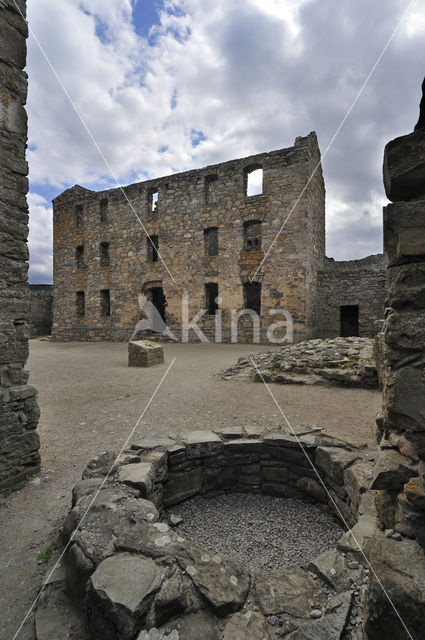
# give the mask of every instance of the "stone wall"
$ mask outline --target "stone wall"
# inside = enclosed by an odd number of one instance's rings
[[[0,469],[0,487],[7,486],[26,476],[39,470],[39,439],[36,430],[39,414],[35,388],[28,384],[28,373],[24,368],[28,355],[29,327],[28,323],[29,307],[27,284],[27,259],[28,211],[26,197],[28,186],[28,169],[25,157],[27,134],[27,119],[24,107],[27,93],[27,77],[25,73],[27,25],[11,0],[1,0],[0,5],[0,244]],[[18,8],[25,15],[25,2],[18,0]]]
[[[57,340],[127,340],[140,317],[137,296],[142,291],[149,297],[162,286],[166,298],[165,317],[168,325],[179,335],[182,293],[186,290],[189,296],[189,320],[206,305],[205,284],[218,283],[224,340],[230,337],[230,309],[244,309],[244,286],[254,274],[264,255],[318,163],[318,169],[256,278],[261,284],[261,301],[262,339],[267,327],[279,319],[270,315],[270,310],[279,307],[287,308],[294,318],[296,339],[310,337],[314,329],[318,295],[317,272],[324,258],[325,194],[316,135],[312,133],[306,137],[297,138],[293,147],[131,185],[127,187],[96,193],[77,186],[66,191],[54,200],[54,280],[55,284],[53,337]],[[248,196],[246,188],[249,172],[261,166],[263,172],[263,194]],[[248,246],[244,234],[254,220],[262,222],[258,246]],[[215,315],[205,315],[198,324],[212,338],[215,327]],[[218,255],[211,255],[214,242],[206,242],[205,230],[216,227],[218,235]],[[100,300],[101,291],[110,291],[111,314],[103,316]],[[76,292],[84,292],[84,315],[76,316]],[[146,236],[136,214],[155,243],[158,238],[159,257]],[[243,334],[251,335],[251,319],[245,318]],[[174,283],[161,260],[162,256],[176,282]],[[110,255],[105,261],[105,242]],[[188,339],[198,339],[192,330]]]
[[[52,327],[53,299],[53,285],[40,285],[35,284],[29,285],[30,295],[30,325],[31,337],[45,336],[51,334]]]
[[[318,329],[318,336],[324,338],[337,336],[341,335],[341,307],[358,306],[358,335],[366,337],[376,335],[378,328],[375,322],[383,317],[386,292],[386,271],[387,259],[385,254],[377,254],[359,260],[341,261],[326,258],[322,269],[319,274],[319,285],[320,295]]]

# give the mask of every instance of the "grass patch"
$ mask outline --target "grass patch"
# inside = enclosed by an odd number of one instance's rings
[[[37,560],[38,564],[48,563],[50,560],[57,545],[53,542],[49,544],[45,550],[40,552],[37,556]]]
[[[8,505],[10,496],[14,493],[24,488],[33,477],[34,476],[28,476],[28,477],[20,481],[13,484],[9,487],[0,490],[0,508]]]

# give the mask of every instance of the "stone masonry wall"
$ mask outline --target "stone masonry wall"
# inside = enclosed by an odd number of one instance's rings
[[[30,295],[30,323],[31,337],[51,335],[52,325],[53,288],[53,285],[29,285]]]
[[[28,383],[28,372],[23,369],[27,360],[29,328],[28,324],[29,306],[27,283],[27,258],[28,212],[26,198],[28,187],[27,173],[28,169],[25,157],[27,134],[27,119],[24,107],[27,93],[27,77],[23,69],[26,63],[26,47],[27,25],[11,0],[0,0],[0,239],[0,463],[0,487],[5,487],[39,470],[39,439],[36,430],[39,414],[36,389]],[[25,15],[25,2],[18,0],[19,10]]]
[[[318,328],[318,336],[322,338],[333,337],[341,335],[341,306],[352,305],[359,305],[359,336],[372,337],[379,331],[375,321],[383,318],[386,292],[386,271],[387,259],[385,254],[377,254],[359,260],[343,261],[335,261],[326,257],[324,265],[319,274],[319,288],[320,294]]]
[[[293,147],[131,185],[127,187],[96,193],[77,186],[66,191],[54,200],[54,280],[55,284],[53,336],[55,340],[128,340],[140,315],[136,294],[143,292],[148,296],[153,287],[162,287],[166,298],[166,322],[178,336],[181,323],[181,300],[184,290],[189,294],[189,320],[205,305],[205,283],[217,283],[222,315],[223,341],[230,338],[230,310],[245,308],[243,284],[253,275],[283,222],[291,210],[320,158],[316,135],[312,133],[306,137],[297,138]],[[325,193],[320,163],[318,169],[256,278],[261,284],[261,302],[262,340],[268,325],[284,318],[270,315],[270,310],[279,307],[288,308],[294,319],[295,339],[310,337],[314,330],[317,301],[317,273],[324,260]],[[244,243],[244,223],[261,220],[261,247],[247,252]],[[139,216],[149,235],[158,237],[159,251],[174,278],[174,283],[161,261],[149,262],[147,257],[150,244],[135,214]],[[263,194],[246,196],[247,171],[263,168]],[[211,227],[218,228],[218,255],[206,255],[204,230]],[[198,323],[208,336],[213,337],[216,316],[206,316]],[[110,292],[110,315],[102,315],[101,290]],[[101,257],[100,243],[109,243],[109,267]],[[251,335],[251,320],[244,317],[245,335]],[[76,312],[76,293],[80,295],[80,316]],[[158,203],[153,208],[151,198],[158,191]],[[189,339],[198,339],[191,330]],[[84,316],[81,304],[84,291]]]

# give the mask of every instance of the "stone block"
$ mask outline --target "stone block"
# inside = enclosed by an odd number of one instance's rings
[[[130,341],[128,344],[128,366],[149,367],[158,364],[164,363],[164,356],[163,345],[155,343],[148,340],[140,340],[138,341]]]
[[[170,472],[164,487],[163,503],[165,507],[171,506],[201,492],[203,476],[202,468],[198,468],[185,472]]]
[[[152,490],[155,476],[155,469],[153,464],[145,462],[123,465],[119,472],[119,481],[134,487],[139,490],[142,497],[145,498],[149,498]]]
[[[406,366],[388,374],[384,390],[384,417],[386,425],[399,430],[425,431],[425,373],[422,368],[418,368],[410,366]]]
[[[359,456],[358,452],[354,451],[348,451],[342,448],[330,447],[318,447],[316,451],[316,458],[315,456],[316,467],[326,475],[339,484],[342,485],[344,481],[344,472],[346,468],[356,460]]]
[[[414,465],[410,459],[404,456],[394,449],[380,449],[377,454],[373,470],[373,479],[371,487],[372,490],[378,490],[401,491],[405,483],[413,477],[417,475],[417,465]]]
[[[411,200],[425,196],[425,131],[417,130],[410,134],[396,138],[388,143],[385,148],[383,170],[385,191],[388,199],[394,202]]]
[[[216,434],[208,430],[196,430],[185,434],[184,441],[186,444],[186,455],[187,459],[208,457],[216,455],[219,453],[222,447],[222,441]]]

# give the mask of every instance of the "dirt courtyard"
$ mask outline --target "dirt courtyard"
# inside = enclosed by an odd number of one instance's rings
[[[232,380],[224,381],[214,375],[217,371],[232,365],[240,355],[264,350],[264,346],[201,344],[165,344],[165,364],[148,369],[127,368],[127,345],[123,343],[54,343],[37,340],[30,340],[30,356],[27,367],[30,371],[30,382],[39,389],[39,402],[42,413],[38,430],[41,438],[42,471],[40,478],[32,481],[22,490],[11,495],[7,504],[0,509],[0,638],[12,640],[46,573],[56,557],[55,552],[48,563],[40,563],[39,554],[47,550],[69,507],[72,487],[81,477],[82,470],[93,456],[107,449],[119,452],[173,358],[175,362],[135,432],[133,440],[159,435],[177,435],[193,429],[212,429],[223,426],[258,425],[265,427],[286,427],[286,423],[263,384]],[[372,440],[375,414],[380,410],[381,394],[377,391],[331,387],[284,386],[273,384],[271,389],[291,424],[312,424],[324,426],[328,434],[357,443]],[[24,631],[17,637],[26,638]]]

